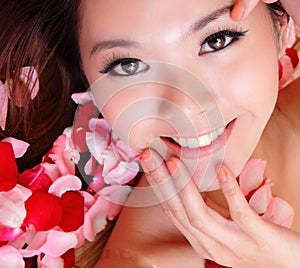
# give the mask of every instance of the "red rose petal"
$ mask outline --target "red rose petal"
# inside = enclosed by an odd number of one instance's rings
[[[71,232],[77,230],[84,222],[84,199],[82,195],[78,192],[72,191],[71,191],[64,193],[61,197],[61,202],[63,209],[63,213],[62,218],[59,224],[58,224],[62,229],[65,232]]]
[[[50,177],[46,174],[45,175],[44,168],[40,165],[36,167],[36,168],[24,171],[23,173],[18,175],[18,183],[25,187],[31,189],[33,193],[34,192],[41,190],[45,192],[47,192],[52,183],[52,181]]]
[[[18,167],[17,166],[15,159],[13,148],[11,144],[6,142],[0,142],[0,191],[9,191],[15,187],[17,182]]]
[[[70,249],[66,252],[66,253],[61,256],[61,257],[64,261],[64,268],[72,268],[75,263],[75,252],[74,248]]]
[[[278,63],[278,67],[279,77],[279,81],[282,77],[283,73],[283,67],[281,62],[279,60]]]
[[[25,203],[25,207],[27,212],[27,215],[23,223],[23,226],[28,227],[32,225],[34,226],[36,231],[46,231],[51,229],[57,225],[60,221],[62,217],[63,210],[59,198],[51,194],[41,191],[36,191],[31,195]]]
[[[206,268],[228,268],[230,267],[220,265],[210,260],[206,260],[205,267]]]
[[[293,67],[294,68],[296,68],[299,63],[299,59],[297,50],[296,50],[292,48],[287,48],[286,51],[286,55],[290,57]]]

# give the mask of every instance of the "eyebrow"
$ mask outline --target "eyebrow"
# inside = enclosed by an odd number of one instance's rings
[[[217,9],[212,12],[204,17],[199,19],[191,25],[185,33],[184,35],[193,34],[197,32],[205,27],[210,23],[216,20],[222,16],[228,13],[232,10],[233,6],[234,5],[228,5]],[[111,49],[117,47],[137,47],[141,45],[137,42],[128,40],[120,39],[117,39],[113,40],[107,40],[101,41],[94,45],[91,51],[90,55],[91,57],[97,54],[103,50]]]
[[[199,19],[189,27],[186,33],[189,34],[193,34],[196,32],[197,32],[205,27],[210,23],[216,20],[222,16],[228,13],[233,9],[233,5],[227,5],[225,6],[224,6],[215,10],[209,14],[204,17]]]
[[[92,56],[98,53],[103,50],[118,47],[135,47],[139,46],[139,43],[137,42],[121,39],[117,39],[115,40],[111,40],[101,41],[96,44],[91,51],[91,56]]]

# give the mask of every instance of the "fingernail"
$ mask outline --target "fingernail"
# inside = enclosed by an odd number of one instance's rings
[[[228,174],[226,170],[223,165],[221,165],[217,167],[217,172],[218,178],[221,183],[224,183],[228,181]]]
[[[234,6],[233,10],[231,12],[231,18],[235,20],[241,20],[243,18],[245,11],[245,7],[241,1],[239,0],[238,0],[236,4]]]
[[[145,152],[144,150],[140,157],[141,162],[142,161],[145,161],[149,159],[151,155],[149,150],[145,150]]]
[[[144,172],[149,174],[153,171],[155,170],[162,165],[163,161],[164,162],[162,158],[154,151],[147,149],[142,154],[140,158],[140,162],[142,169],[143,167]]]
[[[177,168],[177,166],[175,162],[168,160],[166,163],[166,165],[169,171],[172,175],[176,172]]]

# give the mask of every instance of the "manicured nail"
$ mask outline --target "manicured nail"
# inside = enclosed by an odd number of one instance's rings
[[[221,183],[223,183],[227,181],[228,181],[228,174],[225,168],[223,168],[225,167],[221,165],[217,167],[217,172],[218,178]]]
[[[175,162],[168,160],[166,163],[166,165],[169,171],[172,175],[176,172],[177,168],[177,166]]]
[[[142,161],[144,161],[148,160],[151,156],[151,154],[149,150],[145,150],[145,152],[144,150],[140,157],[141,162]]]
[[[231,18],[235,20],[241,20],[243,18],[245,11],[245,7],[241,1],[239,0],[238,0],[236,4],[234,6],[233,10],[231,12]]]

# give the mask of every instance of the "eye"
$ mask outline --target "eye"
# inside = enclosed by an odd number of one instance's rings
[[[245,35],[247,31],[233,31],[225,30],[213,34],[207,37],[201,44],[199,54],[200,55],[213,52],[224,49],[226,47],[236,41],[241,37]]]
[[[114,61],[107,66],[104,70],[100,71],[100,72],[104,74],[109,73],[112,75],[123,76],[129,76],[134,75],[149,69],[149,66],[140,60],[139,59],[131,58],[123,58]]]

